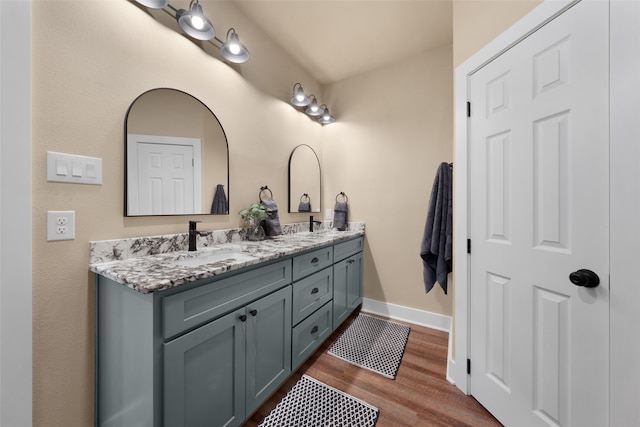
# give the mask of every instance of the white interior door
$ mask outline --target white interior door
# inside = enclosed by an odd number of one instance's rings
[[[164,137],[128,134],[128,214],[133,215],[154,215],[195,214],[202,213],[201,202],[200,139],[189,138]]]
[[[507,426],[606,426],[608,422],[608,369],[609,275],[608,256],[609,167],[608,150],[608,2],[583,0],[474,73],[470,78],[471,117],[469,123],[469,149],[470,233],[471,237],[470,278],[471,393]],[[573,284],[569,279],[571,273],[581,269],[588,269],[599,275],[600,285],[590,288]]]

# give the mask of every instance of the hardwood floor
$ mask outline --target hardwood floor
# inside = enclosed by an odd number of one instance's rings
[[[351,316],[289,379],[250,419],[245,422],[244,427],[256,427],[293,386],[304,373],[326,384],[360,399],[378,408],[380,412],[376,427],[431,426],[472,426],[477,427],[502,425],[473,398],[465,395],[445,379],[446,372],[448,333],[410,324],[411,330],[405,352],[395,381],[350,364],[326,353],[333,343],[356,317],[357,313]]]

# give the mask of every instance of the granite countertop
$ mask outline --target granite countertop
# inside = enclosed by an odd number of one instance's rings
[[[211,277],[235,270],[303,252],[309,250],[364,235],[364,225],[360,227],[351,227],[346,231],[297,232],[266,239],[258,242],[240,241],[206,245],[193,252],[171,249],[141,256],[122,256],[122,251],[114,241],[92,242],[89,270],[115,281],[143,294],[153,293]],[[106,252],[97,256],[97,246],[106,242],[111,245]],[[139,244],[140,239],[128,239],[135,244]],[[195,261],[196,258],[207,258],[203,261]],[[142,251],[131,251],[132,255]],[[145,238],[145,243],[151,239]]]

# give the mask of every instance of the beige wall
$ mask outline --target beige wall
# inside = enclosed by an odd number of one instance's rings
[[[291,150],[304,141],[321,155],[321,127],[286,103],[294,82],[299,81],[315,93],[321,94],[319,85],[240,15],[230,2],[215,2],[214,23],[223,34],[232,24],[253,53],[250,63],[232,67],[211,56],[176,31],[161,24],[129,1],[38,1],[33,3],[32,27],[33,37],[33,283],[34,426],[93,426],[94,299],[93,278],[88,272],[88,241],[124,237],[186,232],[188,219],[202,220],[201,229],[231,228],[243,225],[236,212],[246,205],[257,200],[259,187],[268,184],[281,207],[280,216],[283,223],[309,219],[303,214],[287,214],[287,166]],[[155,87],[171,87],[193,94],[213,110],[224,127],[229,142],[231,203],[229,216],[123,218],[123,194],[124,118],[130,104],[140,93]],[[103,186],[94,186],[46,183],[45,161],[48,150],[103,158]],[[76,210],[76,237],[74,241],[46,242],[46,210]]]
[[[542,0],[453,0],[453,60],[454,68],[461,64],[481,48],[491,41],[538,5]]]
[[[419,254],[431,188],[438,164],[452,160],[452,104],[453,92],[452,47],[448,46],[420,54],[406,61],[325,86],[325,97],[334,108],[332,112],[339,118],[337,122],[325,128],[323,136],[323,198],[325,206],[333,206],[336,194],[343,190],[349,197],[349,217],[365,221],[367,234],[364,269],[365,297],[377,300],[447,315],[451,314],[452,300],[437,286],[425,296],[422,274],[422,264]]]

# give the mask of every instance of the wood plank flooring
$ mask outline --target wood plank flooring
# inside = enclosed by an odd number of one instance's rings
[[[448,333],[410,324],[411,330],[405,352],[396,379],[392,380],[329,355],[327,352],[333,343],[356,317],[358,313],[354,313],[289,379],[277,392],[245,422],[244,427],[255,427],[260,423],[294,385],[302,375],[306,374],[326,384],[360,399],[378,408],[380,413],[376,427],[431,426],[470,426],[479,427],[500,426],[502,425],[473,398],[465,395],[445,379],[446,372]]]

